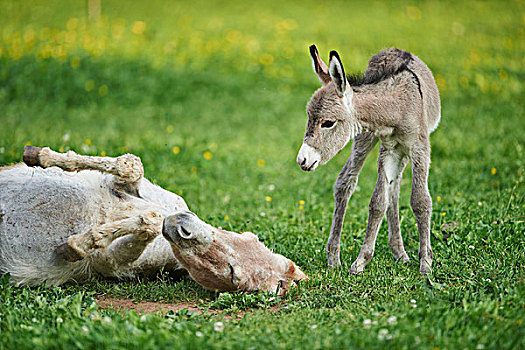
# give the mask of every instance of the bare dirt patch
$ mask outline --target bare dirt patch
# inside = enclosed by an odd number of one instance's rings
[[[218,309],[210,309],[200,308],[197,304],[189,302],[168,303],[145,301],[137,302],[131,299],[114,298],[107,296],[98,296],[96,301],[100,309],[112,309],[125,311],[129,310],[133,310],[140,314],[160,312],[162,313],[175,312],[186,310],[191,313],[216,315],[218,314],[225,313],[225,319],[238,319],[244,317],[247,313],[251,313],[257,310],[264,310],[262,309],[254,309],[238,311],[233,313]],[[273,305],[267,309],[263,309],[267,312],[278,312],[280,309],[280,305]]]

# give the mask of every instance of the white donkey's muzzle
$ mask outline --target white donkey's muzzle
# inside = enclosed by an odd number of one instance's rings
[[[297,162],[301,168],[305,171],[311,171],[315,170],[321,161],[321,156],[318,151],[309,145],[305,143],[303,143],[299,151],[297,158]]]

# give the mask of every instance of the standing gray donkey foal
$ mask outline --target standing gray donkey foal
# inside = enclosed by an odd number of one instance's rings
[[[404,248],[400,229],[398,205],[401,177],[408,160],[412,163],[412,185],[411,206],[416,218],[420,239],[419,257],[420,261],[420,273],[427,274],[431,271],[433,256],[430,243],[430,223],[432,203],[428,188],[428,174],[430,162],[430,133],[436,129],[440,120],[440,102],[438,89],[430,70],[419,58],[407,52],[394,48],[383,50],[371,58],[363,76],[347,78],[337,51],[330,51],[329,67],[321,60],[316,47],[312,44],[310,51],[314,70],[322,83],[322,87],[316,91],[307,105],[308,123],[303,143],[296,160],[304,171],[314,171],[318,165],[326,163],[342,149],[350,140],[354,139],[350,157],[340,173],[334,187],[335,207],[331,230],[326,249],[329,267],[340,265],[340,236],[347,204],[354,191],[365,159],[380,139],[381,143],[378,161],[378,178],[369,206],[369,217],[364,242],[357,258],[351,267],[351,273],[360,273],[373,256],[376,238],[382,220],[386,211],[389,231],[389,246],[396,260],[402,259],[405,263],[410,260]]]

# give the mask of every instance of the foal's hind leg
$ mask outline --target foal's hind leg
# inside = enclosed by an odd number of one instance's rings
[[[390,196],[389,205],[387,211],[387,216],[389,235],[389,247],[393,254],[396,261],[401,259],[405,264],[410,260],[404,248],[400,227],[399,216],[399,200],[400,186],[403,172],[408,161],[408,157],[403,157],[400,163],[400,170],[397,178],[389,183],[389,191]]]
[[[345,214],[348,202],[356,187],[359,174],[366,158],[379,140],[370,131],[357,135],[352,145],[352,150],[349,159],[343,168],[339,175],[334,188],[335,206],[332,224],[330,234],[326,248],[329,267],[335,267],[340,265],[340,237]]]
[[[381,223],[389,204],[388,202],[390,198],[389,191],[393,189],[394,180],[398,178],[400,174],[403,156],[394,150],[390,150],[381,145],[378,163],[378,177],[375,189],[369,204],[369,214],[367,227],[364,241],[357,258],[351,266],[351,273],[360,273],[373,257],[377,235]]]
[[[432,208],[432,202],[428,187],[428,175],[430,160],[430,144],[428,139],[414,146],[411,152],[412,174],[412,187],[411,204],[416,220],[419,233],[420,245],[419,251],[420,269],[420,274],[427,274],[431,272],[431,267],[433,259],[433,254],[430,242],[430,228]]]

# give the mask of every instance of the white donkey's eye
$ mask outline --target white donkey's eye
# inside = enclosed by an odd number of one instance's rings
[[[325,120],[327,121],[324,121],[321,125],[322,128],[330,128],[334,126],[335,125],[335,121]]]

